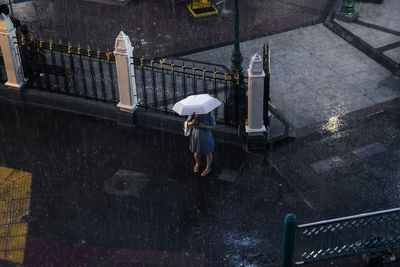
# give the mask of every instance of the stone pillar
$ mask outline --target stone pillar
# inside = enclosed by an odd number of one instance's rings
[[[24,83],[24,75],[22,66],[21,59],[19,52],[18,43],[16,37],[16,30],[10,18],[4,14],[0,14],[0,44],[5,66],[8,81],[4,84],[11,87],[20,88]]]
[[[263,135],[266,130],[263,120],[263,113],[264,91],[264,81],[265,73],[263,69],[263,62],[261,57],[257,53],[251,58],[248,70],[248,118],[246,126],[246,133],[250,136]]]
[[[117,105],[120,109],[122,111],[133,113],[136,107],[138,102],[134,68],[133,61],[133,48],[130,41],[128,36],[121,31],[116,39],[115,44],[115,48],[114,52],[116,63],[118,86],[120,101]]]

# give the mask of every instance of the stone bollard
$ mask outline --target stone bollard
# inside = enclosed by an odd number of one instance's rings
[[[121,111],[133,113],[136,108],[138,102],[134,68],[133,61],[133,48],[130,41],[128,36],[121,31],[116,39],[115,44],[115,48],[114,52],[116,63],[118,86],[120,101],[117,105]]]
[[[20,88],[24,83],[24,75],[18,46],[18,42],[16,38],[16,30],[10,18],[4,14],[0,14],[0,45],[4,61],[7,77],[7,82],[4,84],[11,87]]]
[[[266,134],[266,128],[263,121],[264,115],[264,83],[265,73],[263,67],[263,62],[261,58],[257,53],[251,58],[248,70],[248,117],[247,122],[245,128],[247,135],[247,149],[252,152],[263,151],[265,148],[267,142],[265,132]]]
[[[251,58],[248,70],[248,120],[246,126],[246,133],[250,136],[258,135],[262,135],[266,132],[266,128],[263,121],[263,113],[264,91],[264,81],[265,73],[263,69],[263,62],[261,57],[257,53]]]

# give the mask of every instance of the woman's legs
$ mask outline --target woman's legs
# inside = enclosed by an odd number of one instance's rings
[[[211,172],[211,168],[212,164],[213,156],[212,152],[207,152],[209,153],[205,153],[205,154],[207,161],[207,165],[205,169],[201,174],[201,176],[205,176],[209,174]]]
[[[213,153],[211,152],[209,152],[204,155],[206,155],[207,163],[206,170],[209,170],[207,169],[211,170],[212,163],[213,159]]]
[[[194,154],[194,158],[196,163],[194,167],[194,172],[197,173],[199,169],[200,159],[200,154],[195,152]]]

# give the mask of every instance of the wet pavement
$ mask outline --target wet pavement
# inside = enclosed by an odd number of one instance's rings
[[[334,20],[348,30],[369,44],[376,49],[377,49],[378,53],[382,53],[398,64],[400,64],[400,31],[398,30],[400,26],[400,19],[397,17],[400,12],[400,2],[395,0],[384,0],[381,4],[377,4],[365,2],[357,2],[355,8],[359,13],[359,17],[357,21],[353,23],[348,23],[337,20]]]
[[[0,165],[32,173],[31,206],[25,260],[27,266],[42,266],[52,261],[56,266],[70,265],[75,266],[129,266],[133,264],[180,266],[190,264],[196,266],[266,266],[279,262],[284,214],[294,212],[301,223],[396,207],[400,204],[397,191],[400,169],[400,112],[399,101],[390,106],[377,107],[379,112],[374,111],[357,119],[330,121],[316,127],[309,134],[282,148],[262,154],[247,154],[239,148],[218,144],[215,154],[214,172],[209,178],[202,178],[192,173],[193,161],[186,138],[158,131],[150,131],[119,125],[113,122],[70,113],[11,103],[1,99],[0,126]],[[232,183],[221,180],[226,173],[235,178]],[[107,190],[110,180],[114,179],[114,190]],[[341,164],[323,164],[332,160]],[[117,181],[120,176],[128,179]]]
[[[270,79],[270,88],[271,101],[295,128],[299,128],[364,108],[393,99],[400,96],[400,77],[396,76],[330,30],[322,24],[311,25],[277,34],[242,42],[241,49],[244,59],[242,64],[244,69],[248,68],[251,56],[257,53],[262,56],[262,48],[264,44],[269,43],[271,56]],[[184,59],[198,60],[230,66],[230,56],[234,45],[231,45],[183,56]]]
[[[166,133],[140,130],[129,127],[119,126],[113,122],[56,111],[51,111],[1,102],[1,148],[0,165],[30,171],[33,175],[30,220],[25,262],[29,266],[38,266],[52,259],[58,259],[55,263],[66,262],[74,265],[81,261],[91,263],[103,263],[93,247],[113,249],[129,249],[135,252],[146,251],[152,261],[139,263],[149,264],[158,258],[153,254],[165,252],[170,261],[175,252],[183,254],[178,258],[188,259],[187,252],[191,260],[201,259],[213,266],[219,266],[223,259],[216,235],[223,236],[221,226],[236,230],[226,225],[228,217],[221,218],[221,212],[235,203],[239,205],[244,204],[239,196],[246,191],[245,187],[238,192],[216,178],[225,168],[233,172],[238,172],[248,156],[239,149],[218,145],[215,160],[214,176],[207,178],[192,175],[193,160],[188,148],[188,140],[181,136],[173,136]],[[127,170],[141,173],[141,182],[136,182],[137,192],[129,195],[110,194],[109,190],[104,190],[105,184],[118,170]],[[232,207],[225,212],[234,219],[233,224],[244,219],[237,217],[237,209]],[[76,256],[82,254],[81,250],[73,250],[68,244],[83,245],[86,257]],[[242,237],[240,229],[238,233],[232,232],[232,242]],[[219,198],[234,195],[234,201],[224,202]],[[124,184],[115,185],[121,191],[125,191]],[[37,247],[50,247],[51,253]],[[70,255],[65,251],[76,251],[77,255]],[[213,215],[206,216],[206,222],[201,219],[211,211]],[[174,262],[174,266],[181,266],[180,262]],[[118,258],[117,256],[114,263],[119,266]],[[210,239],[218,243],[210,244]],[[42,255],[37,255],[37,251],[42,251]],[[69,249],[56,249],[65,246]],[[261,209],[264,198],[259,204]],[[104,259],[108,264],[111,259]],[[250,203],[256,200],[249,198]],[[246,227],[247,231],[254,231]]]
[[[89,44],[94,48],[108,49],[113,50],[115,39],[120,31],[124,31],[130,38],[135,48],[135,57],[161,57],[169,55],[186,53],[193,50],[203,49],[233,42],[233,16],[225,18],[213,16],[194,19],[186,7],[186,1],[130,1],[128,5],[122,7],[94,3],[77,0],[36,0],[31,2],[22,3],[14,5],[15,16],[30,27],[33,34],[38,38],[69,41],[76,47],[78,42],[84,47]],[[329,0],[303,0],[273,1],[253,0],[253,1],[240,1],[240,33],[242,39],[252,38],[304,24],[316,23]],[[233,0],[226,0],[226,6],[229,10],[233,8]]]

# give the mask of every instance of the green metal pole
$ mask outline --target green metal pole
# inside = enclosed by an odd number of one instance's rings
[[[224,112],[225,112],[224,116],[226,120],[234,125],[236,125],[242,122],[246,116],[247,110],[247,99],[245,87],[243,80],[244,80],[242,63],[243,59],[240,49],[239,24],[239,7],[238,0],[234,0],[234,48],[232,52],[231,63],[232,61],[231,70],[231,74],[239,79],[234,79],[230,87],[229,94],[227,101],[225,104]]]
[[[284,233],[283,245],[282,254],[282,267],[292,267],[292,264],[294,248],[295,233],[297,224],[297,219],[295,214],[288,214],[285,216]]]
[[[232,52],[232,58],[231,56],[232,65],[231,69],[233,74],[234,74],[238,73],[241,80],[239,81],[242,81],[243,77],[243,68],[241,64],[243,60],[240,49],[239,25],[239,15],[238,0],[234,0],[234,16],[235,22],[234,24],[235,28],[234,32],[235,34],[234,49]]]
[[[341,12],[345,14],[351,15],[355,13],[355,1],[353,0],[343,0],[342,5],[340,11]]]

